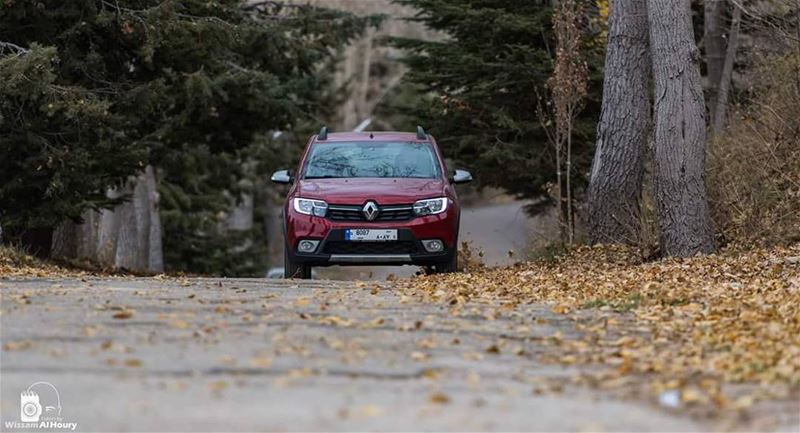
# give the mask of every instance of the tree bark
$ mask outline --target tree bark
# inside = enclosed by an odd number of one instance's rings
[[[76,258],[86,260],[93,260],[97,257],[98,243],[97,238],[101,212],[91,210],[84,213],[83,218],[83,224],[76,226]]]
[[[648,0],[647,8],[650,27],[650,42],[655,88],[654,120],[655,134],[654,188],[661,231],[661,248],[666,255],[686,257],[699,253],[708,253],[715,250],[714,238],[710,219],[705,180],[705,146],[706,132],[705,107],[698,61],[699,56],[695,45],[688,0]]]
[[[588,191],[588,218],[591,243],[614,243],[635,244],[640,237],[640,206],[643,176],[643,164],[650,123],[650,104],[648,94],[648,82],[650,70],[646,0],[611,0],[609,7],[609,24],[601,114],[597,132],[597,141]]]
[[[346,89],[348,96],[339,112],[342,113],[341,125],[335,129],[348,130],[352,130],[360,121],[357,117],[357,101],[352,88],[352,84],[351,80],[355,77],[360,57],[355,44],[345,48],[345,54],[342,74],[343,80],[341,84],[347,85]]]
[[[365,120],[373,114],[368,109],[368,97],[370,86],[370,77],[373,49],[374,29],[370,28],[366,32],[364,39],[364,44],[362,64],[362,68],[359,86],[357,108],[359,115],[359,122]]]
[[[159,200],[155,170],[151,166],[147,166],[144,172],[137,177],[131,179],[127,188],[123,191],[110,189],[107,193],[109,198],[117,198],[126,193],[131,194],[131,199],[112,210],[86,211],[83,216],[83,223],[78,225],[71,222],[66,222],[59,226],[55,233],[52,253],[53,257],[86,260],[105,268],[154,273],[163,272],[162,230],[158,206]]]
[[[152,166],[147,166],[145,172],[145,181],[147,188],[149,222],[147,259],[148,258],[147,268],[149,272],[160,273],[164,272],[163,250],[162,239],[162,227],[160,219],[160,212],[159,207],[160,199],[158,191],[158,183],[155,170]]]
[[[568,111],[568,117],[570,120],[567,126],[566,143],[566,159],[565,163],[566,169],[566,196],[568,209],[567,218],[567,231],[568,245],[572,245],[574,241],[575,229],[571,178],[572,174],[571,170],[572,160],[572,132],[573,110],[571,107]]]
[[[566,182],[564,174],[562,171],[562,149],[563,145],[558,133],[556,133],[556,180],[559,211],[558,218],[561,242],[565,245],[568,243],[567,230],[567,214],[569,210],[567,205]]]
[[[725,124],[729,99],[729,91],[731,84],[734,64],[738,47],[738,41],[742,11],[738,6],[734,5],[734,9],[728,37],[728,44],[721,76],[720,81],[716,104],[714,111],[713,122],[712,126],[714,133],[719,133],[724,128]]]
[[[158,201],[157,184],[154,171],[152,166],[147,166],[144,172],[132,181],[132,196],[131,201],[123,204],[116,209],[120,216],[120,223],[116,245],[115,268],[139,272],[163,272],[163,263],[161,243],[161,226],[158,211]]]
[[[98,263],[98,244],[97,237],[99,230],[101,211],[89,210],[82,215],[82,224],[77,224],[70,220],[65,221],[57,227],[54,233],[54,241],[51,250],[51,257],[59,259],[76,260],[86,260],[94,263]]]
[[[266,213],[264,221],[264,227],[266,236],[268,255],[268,263],[272,266],[282,266],[283,262],[284,247],[285,243],[283,229],[282,206],[284,193],[272,185],[268,185],[265,190],[263,195],[266,202]]]
[[[117,241],[120,224],[120,215],[118,211],[114,210],[102,210],[98,217],[98,224],[96,238],[97,245],[95,252],[94,260],[99,266],[111,268],[115,267],[115,260],[117,245]],[[121,192],[115,189],[109,189],[106,195],[110,198],[117,198],[121,196]]]
[[[232,203],[232,209],[226,219],[226,228],[229,230],[244,231],[253,229],[254,213],[254,199],[252,193],[243,193],[240,197],[240,201]]]
[[[255,208],[254,197],[252,193],[248,192],[241,194],[239,201],[232,200],[232,208],[225,221],[225,229],[228,231],[248,231],[253,229]],[[235,251],[241,252],[252,246],[252,240],[248,238],[241,244],[235,247]]]
[[[50,253],[50,257],[57,259],[71,259],[77,257],[77,239],[78,225],[71,220],[66,220],[56,227],[53,234],[53,240]]]
[[[719,87],[721,82],[725,56],[725,41],[723,33],[723,16],[725,9],[726,0],[705,0],[704,5],[704,33],[703,42],[705,47],[709,104],[710,117],[714,120],[717,104]]]
[[[138,238],[138,234],[136,204],[137,199],[136,188],[130,188],[124,192],[127,194],[132,194],[131,201],[119,205],[114,211],[119,220],[119,224],[116,239],[116,248],[114,258],[114,268],[126,271],[137,271],[141,270],[140,264],[137,260]]]

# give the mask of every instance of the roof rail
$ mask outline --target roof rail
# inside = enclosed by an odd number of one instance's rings
[[[318,140],[322,141],[327,140],[327,135],[328,131],[327,126],[322,126],[319,132],[317,139]]]
[[[417,139],[422,140],[428,139],[427,138],[427,136],[423,128],[423,127],[418,125],[416,131],[416,133]]]

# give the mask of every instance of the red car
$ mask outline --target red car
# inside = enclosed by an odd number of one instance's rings
[[[418,127],[416,133],[385,132],[331,133],[324,127],[307,144],[296,174],[281,169],[272,175],[273,182],[291,185],[283,211],[285,236],[285,277],[311,278],[311,267],[337,265],[421,265],[434,272],[446,273],[456,271],[460,209],[453,184],[472,181],[470,173],[462,170],[448,173],[434,138]]]

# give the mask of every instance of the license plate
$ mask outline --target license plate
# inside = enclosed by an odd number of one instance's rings
[[[346,229],[344,232],[344,238],[348,241],[393,241],[397,240],[397,229]]]

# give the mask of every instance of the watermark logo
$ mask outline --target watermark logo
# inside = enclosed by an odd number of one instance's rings
[[[78,423],[64,421],[61,415],[62,410],[61,397],[56,387],[48,382],[35,382],[20,393],[20,421],[5,421],[4,426],[8,429],[40,429],[70,431],[76,430]]]
[[[39,400],[39,396],[33,391],[26,390],[21,393],[20,400],[21,411],[20,416],[21,422],[38,422],[42,413],[42,407]]]

